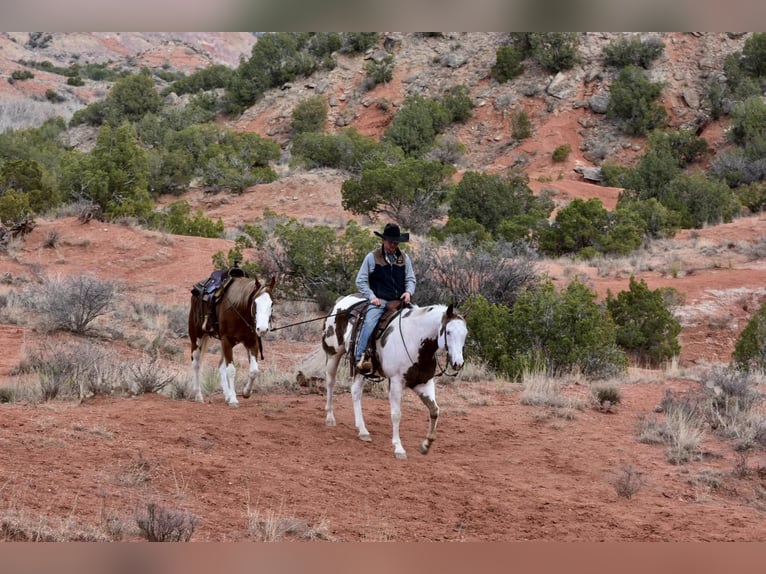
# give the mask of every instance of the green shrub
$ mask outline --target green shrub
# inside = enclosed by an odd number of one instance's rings
[[[610,291],[607,296],[606,305],[617,327],[616,338],[617,344],[623,348],[640,364],[647,363],[654,368],[680,354],[680,348],[678,338],[681,328],[679,321],[674,317],[666,304],[667,298],[662,289],[650,290],[643,279],[639,282],[631,275],[628,291],[621,291],[615,298]]]
[[[511,118],[512,136],[518,140],[523,140],[529,138],[532,134],[532,126],[530,118],[525,110],[520,110],[512,114]]]
[[[345,170],[356,174],[360,173],[365,164],[381,161],[385,163],[396,163],[405,158],[401,149],[389,142],[378,142],[373,137],[362,135],[352,127],[343,130],[336,134],[325,134],[306,132],[295,137],[292,148],[293,160],[293,165],[301,165],[309,169],[320,167],[329,167]]]
[[[26,70],[14,70],[11,74],[11,78],[18,81],[23,80],[33,79],[35,77],[33,72]]]
[[[745,72],[754,77],[759,78],[766,76],[766,33],[760,32],[754,32],[745,42],[742,52],[742,56],[740,62],[741,67]]]
[[[627,366],[627,359],[616,343],[614,324],[609,313],[596,302],[596,294],[576,279],[560,292],[556,291],[552,281],[547,280],[537,289],[521,289],[511,312],[509,344],[513,351],[509,375],[517,379],[525,372],[536,369],[551,375],[558,375],[578,370],[588,376],[599,378],[614,376],[623,372]]]
[[[440,162],[421,159],[409,158],[392,165],[380,161],[365,163],[358,178],[354,177],[343,182],[341,189],[343,208],[355,214],[367,214],[376,218],[381,217],[396,221],[402,226],[418,233],[427,231],[433,221],[440,216],[440,207],[446,201],[449,179],[456,169]]]
[[[752,213],[758,213],[766,208],[766,183],[761,182],[737,187],[734,191],[740,203],[748,209]]]
[[[220,217],[216,222],[204,216],[203,210],[198,209],[193,216],[190,216],[191,208],[184,199],[170,203],[162,212],[154,212],[149,220],[149,225],[158,229],[162,229],[168,233],[179,235],[215,238],[222,238],[224,234],[224,225]]]
[[[393,76],[394,62],[394,58],[392,54],[388,54],[380,60],[368,60],[365,64],[364,68],[370,85],[366,86],[370,89],[376,85],[389,83]]]
[[[766,304],[762,304],[761,306],[749,320],[747,324],[740,334],[737,339],[732,357],[733,362],[738,369],[749,371],[766,371]]]
[[[543,67],[554,73],[573,68],[580,60],[578,52],[579,44],[579,34],[575,32],[536,32],[529,34],[529,39],[534,56]]]
[[[731,114],[731,123],[729,131],[727,133],[729,139],[739,146],[745,147],[759,141],[766,139],[766,104],[759,95],[751,97],[734,105]]]
[[[553,209],[553,205],[546,203],[544,197],[537,198],[528,186],[528,176],[522,172],[512,172],[505,176],[468,171],[463,176],[461,180],[455,187],[450,202],[449,216],[465,220],[472,220],[480,223],[487,232],[495,234],[502,223],[509,220],[522,224],[523,230],[522,235],[527,236],[538,227],[539,221],[547,218]],[[491,205],[493,209],[486,209]]]
[[[407,97],[404,103],[394,116],[389,126],[383,135],[382,141],[387,141],[401,148],[408,157],[419,157],[431,148],[437,135],[451,122],[451,113],[438,101],[415,94]]]
[[[523,67],[521,63],[524,60],[523,55],[518,49],[513,46],[500,46],[496,53],[496,62],[492,65],[491,72],[491,76],[500,83],[504,83],[522,74],[523,72]]]
[[[509,340],[512,319],[510,310],[504,305],[491,303],[484,297],[480,295],[471,295],[465,304],[464,309],[468,329],[471,334],[466,343],[466,354],[471,357],[477,357],[496,373],[513,373],[513,359],[515,351],[511,346]]]
[[[461,84],[452,87],[445,91],[441,99],[441,103],[448,112],[450,116],[450,123],[458,122],[462,123],[468,120],[472,116],[473,104],[470,97],[470,93],[468,87]]]
[[[346,32],[341,34],[343,46],[341,50],[352,53],[363,53],[376,44],[380,35],[378,32]]]
[[[351,292],[356,288],[354,283],[359,266],[365,255],[378,244],[377,238],[353,221],[349,221],[341,233],[326,225],[306,226],[293,218],[288,219],[275,217],[273,221],[266,221],[260,226],[273,225],[275,229],[262,249],[258,250],[261,255],[258,261],[262,274],[269,275],[279,274],[283,279],[280,284],[280,289],[286,296],[306,298],[317,302],[324,306],[332,304],[338,296]]]
[[[604,63],[608,66],[623,68],[629,66],[639,66],[644,68],[648,68],[654,60],[661,56],[664,50],[664,43],[660,38],[652,37],[647,39],[631,38],[632,39],[621,38],[613,41],[605,47],[603,52],[604,58]]]
[[[570,144],[563,144],[554,149],[552,156],[552,160],[555,162],[562,162],[566,161],[569,156],[571,152],[571,148]]]
[[[328,104],[324,97],[320,96],[315,96],[304,100],[297,104],[292,112],[292,132],[294,136],[306,132],[322,132],[327,119],[328,111]]]
[[[76,86],[74,87],[83,86],[85,82],[84,81],[80,76],[72,76],[74,77],[69,77],[67,80],[67,85]]]
[[[664,127],[667,122],[667,113],[660,103],[656,101],[663,89],[662,84],[650,82],[640,68],[633,66],[629,66],[622,69],[617,80],[613,82],[610,88],[610,97],[607,112],[608,117],[618,120],[622,130],[629,135],[643,135],[654,129]]]

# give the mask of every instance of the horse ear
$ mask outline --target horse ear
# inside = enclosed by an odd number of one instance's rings
[[[254,277],[255,285],[255,290],[256,290],[260,289],[261,285],[260,282],[257,277]]]
[[[454,312],[454,306],[451,302],[448,306],[446,314],[447,314],[447,317],[449,317],[453,316]]]
[[[276,277],[274,276],[273,275],[269,284],[269,290],[273,290],[273,289],[275,285]]]

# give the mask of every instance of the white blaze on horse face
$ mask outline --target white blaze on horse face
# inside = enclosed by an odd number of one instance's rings
[[[464,362],[463,355],[463,350],[467,336],[467,327],[464,320],[460,319],[447,321],[445,338],[449,354],[449,360],[454,368],[461,368]]]
[[[271,296],[268,292],[264,292],[256,298],[255,302],[256,306],[255,325],[256,334],[259,336],[266,334],[269,330],[273,304]]]

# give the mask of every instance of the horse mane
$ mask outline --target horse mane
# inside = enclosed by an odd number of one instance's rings
[[[229,285],[222,299],[235,306],[239,306],[248,307],[254,295],[261,286],[260,282],[254,278],[236,278]]]

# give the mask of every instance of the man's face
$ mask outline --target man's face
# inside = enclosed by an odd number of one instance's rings
[[[391,254],[395,252],[398,247],[399,243],[383,239],[383,246],[386,253]]]

